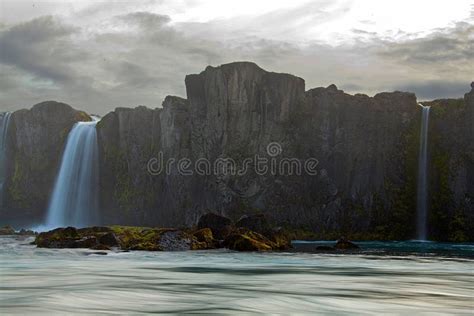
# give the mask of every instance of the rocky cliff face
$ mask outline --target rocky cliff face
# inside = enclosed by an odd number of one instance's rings
[[[305,91],[305,81],[292,75],[267,72],[253,63],[240,62],[205,69],[202,73],[185,77],[187,99],[169,96],[164,100],[162,109],[135,108],[131,109],[119,108],[105,116],[97,125],[100,151],[100,191],[102,223],[167,226],[193,225],[201,215],[211,210],[236,219],[243,214],[264,212],[274,224],[312,231],[318,238],[337,238],[346,233],[354,238],[400,239],[412,238],[415,234],[416,188],[421,111],[414,94],[401,92],[381,93],[373,97],[346,94],[334,85]],[[446,235],[473,239],[464,232],[472,215],[474,120],[473,91],[458,105],[443,101],[434,109],[431,130],[433,166],[432,203],[437,211],[446,206],[453,221],[463,221],[459,230],[455,223],[447,228]],[[44,206],[49,195],[64,140],[77,115],[73,110],[47,115],[45,110],[38,111],[35,106],[32,110],[15,112],[12,143],[11,171],[9,189],[11,210],[30,210],[32,205]],[[33,200],[24,197],[25,189],[34,192]],[[308,160],[313,162],[310,173],[305,167]],[[441,236],[437,228],[433,228],[433,236]],[[42,136],[32,136],[38,127]],[[36,166],[40,161],[48,161],[46,166]],[[29,167],[20,167],[23,158]],[[32,184],[24,179],[34,177]],[[446,194],[435,195],[447,188]]]
[[[75,110],[67,104],[50,101],[35,104],[30,110],[22,110],[12,113],[8,134],[7,163],[7,174],[5,198],[4,202],[5,206],[2,212],[2,220],[9,220],[13,222],[40,222],[44,216],[46,211],[50,194],[53,188],[56,175],[59,166],[63,148],[69,132],[75,122],[91,120],[89,116],[83,112]]]
[[[147,171],[147,161],[156,155],[160,147],[161,124],[159,116],[160,110],[153,110],[142,106],[134,109],[119,108],[103,117],[97,126],[98,132],[99,152],[100,160],[99,164],[100,176],[100,206],[102,213],[103,222],[116,223],[143,224],[155,216],[156,208],[156,198],[155,191],[159,189],[155,186],[156,182]]]
[[[129,110],[128,118],[117,119],[117,111],[105,117],[100,124],[101,143],[106,147],[114,146],[121,148],[123,153],[141,153],[135,165],[123,161],[119,164],[127,167],[111,175],[103,175],[103,181],[114,187],[114,193],[109,189],[102,193],[105,208],[109,210],[105,220],[112,221],[122,218],[129,222],[131,213],[137,215],[135,223],[166,225],[194,224],[199,216],[210,209],[234,218],[246,213],[263,211],[278,224],[304,228],[336,236],[344,231],[395,237],[408,236],[414,228],[415,181],[420,109],[413,94],[400,92],[379,94],[373,98],[363,95],[351,96],[333,86],[305,91],[304,80],[293,75],[270,73],[251,63],[234,63],[215,68],[209,66],[202,74],[186,76],[187,100],[169,96],[163,103],[163,109],[140,117],[140,126],[127,121],[145,109]],[[309,158],[316,158],[319,162],[316,175],[301,174],[272,173],[271,160],[279,164],[282,159],[297,159],[301,164]],[[117,204],[118,196],[135,196],[119,186],[116,174],[126,177],[137,177],[149,180],[133,182],[139,202],[134,200],[129,206]],[[146,160],[161,154],[163,164],[175,159],[169,170],[152,177],[144,171]],[[156,138],[146,135],[130,140],[128,135],[137,131],[124,132],[122,125],[156,131]],[[236,175],[232,166],[226,165],[215,170],[215,161],[231,158],[237,168],[249,167],[243,175]],[[177,160],[188,157],[193,174],[184,175],[178,171]],[[266,172],[257,171],[255,159],[246,164],[246,159],[256,156],[268,159]],[[196,173],[196,162],[204,159],[210,163],[211,172]],[[278,143],[276,155],[268,155],[267,146],[271,143]],[[134,151],[118,144],[125,144],[143,149]],[[155,150],[152,156],[142,150],[151,147]],[[400,225],[393,225],[392,219],[400,220]],[[102,169],[113,170],[105,164]],[[391,212],[395,206],[400,211]],[[149,194],[142,194],[150,188]],[[143,208],[145,198],[147,207]]]
[[[464,99],[445,99],[432,101],[426,104],[432,106],[429,149],[430,163],[430,190],[431,194],[430,207],[430,219],[431,235],[438,239],[448,235],[450,240],[460,241],[465,240],[474,240],[474,82],[470,92],[465,94]]]
[[[300,225],[306,222],[312,230],[330,232],[358,232],[371,235],[375,238],[409,237],[414,231],[416,167],[420,110],[414,94],[398,92],[377,94],[373,99],[365,95],[348,95],[333,85],[326,88],[310,89],[306,94],[305,109],[296,120],[303,126],[295,140],[300,148],[300,156],[306,153],[319,159],[319,176],[315,179],[305,179],[305,188],[294,192],[311,192],[301,196],[306,206]]]

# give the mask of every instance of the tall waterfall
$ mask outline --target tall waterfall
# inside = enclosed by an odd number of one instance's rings
[[[7,112],[0,115],[0,208],[3,204],[4,188],[5,179],[6,175],[6,152],[7,138],[7,134],[11,113]]]
[[[97,120],[92,122],[80,122],[76,123],[69,134],[63,155],[59,173],[57,177],[53,193],[51,198],[47,216],[46,227],[51,228],[68,226],[83,227],[96,223],[97,212],[98,208],[98,149],[96,129]]]
[[[428,133],[430,106],[424,106],[420,104],[422,107],[422,115],[420,136],[419,159],[418,166],[417,201],[417,240],[427,240],[427,209],[428,187]]]

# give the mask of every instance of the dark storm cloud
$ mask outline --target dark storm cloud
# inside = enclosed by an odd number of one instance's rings
[[[0,63],[15,66],[33,75],[38,78],[51,80],[60,83],[76,79],[73,69],[67,64],[72,61],[85,58],[85,55],[76,51],[70,47],[69,37],[78,30],[72,27],[62,24],[51,16],[46,16],[24,23],[19,24],[9,28],[5,28],[0,31]]]
[[[134,24],[139,26],[145,30],[153,30],[156,28],[160,28],[165,25],[172,21],[169,16],[150,13],[148,12],[135,12],[124,15],[120,16],[116,18],[127,23]]]
[[[333,8],[329,1],[289,10],[282,10],[249,18],[232,18],[227,20],[198,23],[174,23],[169,16],[141,11],[124,14],[108,15],[95,25],[71,26],[59,17],[46,16],[15,25],[7,25],[0,29],[0,70],[3,76],[0,81],[0,108],[25,107],[44,100],[56,99],[93,113],[103,114],[119,106],[129,107],[143,104],[153,108],[159,106],[168,93],[185,97],[184,77],[188,74],[201,72],[208,65],[217,65],[238,60],[251,60],[270,71],[292,73],[305,79],[307,89],[334,83],[348,92],[372,94],[385,90],[404,90],[416,92],[420,100],[463,95],[472,79],[473,67],[472,47],[473,25],[468,23],[458,23],[454,27],[442,29],[422,38],[395,42],[363,29],[354,29],[355,38],[354,42],[332,46],[314,40],[301,45],[277,39],[281,34],[296,29],[304,30],[316,19],[334,20],[346,12],[349,3],[344,1]],[[299,21],[291,21],[291,14],[303,16]],[[283,29],[276,26],[288,20]],[[101,14],[95,10],[85,14]]]
[[[416,64],[439,63],[443,63],[453,61],[470,62],[474,62],[474,25],[466,22],[460,22],[453,28],[442,29],[427,37],[408,41],[401,43],[394,43],[388,44],[384,51],[380,52],[382,56],[399,60],[403,62],[407,62]]]

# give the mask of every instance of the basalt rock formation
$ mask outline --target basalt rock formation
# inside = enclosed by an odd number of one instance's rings
[[[117,224],[170,227],[197,225],[199,217],[211,210],[235,221],[245,214],[264,214],[272,225],[313,232],[315,238],[337,239],[342,234],[350,238],[397,239],[413,238],[415,231],[417,166],[421,111],[414,94],[403,92],[381,93],[371,97],[362,94],[350,95],[332,85],[305,91],[305,80],[292,75],[267,72],[251,62],[238,62],[215,67],[207,67],[202,73],[187,76],[185,80],[187,99],[169,96],[164,100],[162,108],[119,108],[103,117],[97,125],[100,156],[100,193],[101,225]],[[472,233],[474,169],[474,95],[472,91],[461,101],[434,101],[433,124],[430,130],[430,152],[432,156],[432,205],[435,214],[448,210],[450,220],[433,229],[431,234],[437,239],[474,240]],[[66,135],[80,113],[65,105],[57,105],[52,114],[47,107],[38,105],[29,111],[19,111],[14,114],[11,129],[7,209],[18,215],[39,218],[44,214]],[[314,161],[311,173],[302,168],[288,172],[289,165],[296,162],[301,166],[308,160]],[[255,156],[267,159],[267,169],[258,169]],[[225,163],[231,157],[237,168],[248,167],[242,174],[235,174],[236,169]],[[273,160],[277,167],[284,159],[283,173],[271,166]],[[178,167],[181,158],[189,159]],[[197,164],[205,159],[211,164]],[[443,222],[434,215],[433,221]],[[1,220],[8,218],[3,211]],[[215,168],[216,160],[222,163]]]
[[[429,133],[430,140],[429,145],[430,167],[429,173],[430,183],[430,199],[429,203],[430,213],[429,222],[431,229],[431,236],[437,239],[442,239],[447,236],[449,240],[456,241],[474,240],[474,81],[471,90],[461,99],[442,99],[423,103],[431,106],[432,118]]]
[[[4,207],[0,212],[1,220],[22,226],[41,221],[44,217],[48,205],[50,194],[53,188],[64,145],[70,130],[77,121],[91,121],[90,116],[83,112],[74,109],[66,104],[53,101],[47,101],[35,105],[29,110],[19,110],[12,114],[8,132],[7,147],[7,173],[6,188],[4,198]]]

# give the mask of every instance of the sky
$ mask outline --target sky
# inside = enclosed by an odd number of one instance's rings
[[[290,73],[305,79],[307,89],[334,84],[348,93],[363,93],[371,95],[384,91],[408,91],[416,93],[419,101],[445,97],[461,97],[470,90],[470,82],[474,80],[474,0],[429,1],[421,0],[316,0],[238,0],[137,0],[133,1],[61,0],[0,0],[0,111],[14,111],[47,100],[61,101],[88,112],[102,115],[118,107],[145,105],[152,108],[160,107],[165,95],[185,96],[184,78],[188,74],[201,72],[209,65],[215,66],[235,61],[252,61],[269,71]]]

